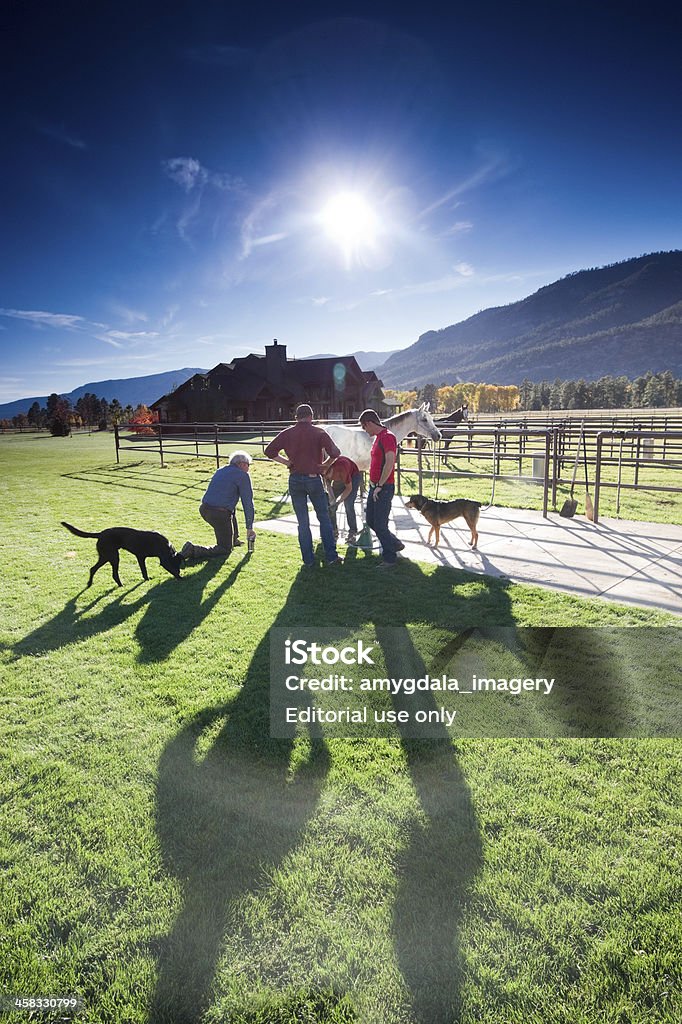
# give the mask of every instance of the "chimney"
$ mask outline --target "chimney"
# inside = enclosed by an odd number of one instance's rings
[[[286,351],[286,345],[280,345],[275,337],[271,345],[265,345],[266,363],[266,374],[268,381],[275,383],[280,383],[286,369],[287,360]]]

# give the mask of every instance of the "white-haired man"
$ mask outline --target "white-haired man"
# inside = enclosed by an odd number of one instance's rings
[[[236,451],[231,456],[228,465],[220,468],[215,472],[203,497],[199,511],[201,516],[214,530],[216,541],[215,546],[204,546],[186,542],[180,552],[184,559],[207,559],[213,557],[224,557],[230,554],[232,548],[242,543],[238,538],[238,530],[236,516],[236,505],[241,499],[248,539],[256,538],[253,528],[254,515],[253,490],[249,472],[251,463],[251,455],[242,451]]]

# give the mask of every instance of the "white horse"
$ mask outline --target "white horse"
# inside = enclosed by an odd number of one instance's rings
[[[353,460],[361,471],[368,471],[373,438],[360,427],[352,427],[333,423],[322,425],[340,450],[341,454]],[[441,440],[441,433],[434,422],[427,403],[423,403],[418,409],[411,409],[382,421],[384,425],[395,435],[399,444],[407,435],[413,432],[436,441]]]

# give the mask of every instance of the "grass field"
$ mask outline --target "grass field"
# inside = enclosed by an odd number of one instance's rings
[[[621,489],[618,493],[618,445],[616,441],[613,446],[605,445],[601,477],[599,516],[653,522],[680,524],[682,520],[682,469],[676,447],[669,447],[667,460],[658,457],[641,467],[636,478],[634,464],[628,464],[628,451],[621,471]],[[423,456],[423,493],[445,499],[461,495],[488,504],[491,497],[492,454],[480,456],[480,446],[491,441],[478,438],[479,451],[468,457],[465,445],[455,449],[439,464],[441,476],[439,480],[433,474],[434,460],[429,450]],[[525,456],[519,472],[518,458],[513,458],[514,442],[509,440],[508,458],[501,461],[501,473],[508,478],[495,481],[494,504],[501,506],[542,510],[543,486],[528,479],[533,467],[531,457]],[[210,466],[211,458],[192,459],[195,448],[191,440],[184,443],[167,439],[163,449],[170,469],[181,460],[173,452],[185,452],[189,458],[184,463],[197,469],[197,461]],[[418,490],[417,457],[413,448],[406,446],[401,457],[403,495]],[[559,510],[569,495],[574,460],[568,459],[557,488],[555,512]],[[252,455],[261,456],[260,441],[270,435],[246,433],[234,436],[232,447],[244,442]],[[583,465],[580,461],[573,493],[579,504],[579,512],[584,514],[586,489]],[[144,444],[152,448],[159,443],[153,438],[147,441],[134,441],[121,456],[122,462],[128,464],[137,460],[136,449]],[[588,467],[589,493],[595,499],[594,464]],[[212,444],[208,441],[199,449],[208,455],[213,453]],[[679,493],[646,488],[681,488]],[[544,450],[544,443],[536,439],[534,451]],[[150,451],[144,456],[154,463],[154,453]],[[594,445],[591,441],[590,459],[594,460]],[[268,468],[261,465],[258,472]]]
[[[165,470],[151,456],[114,463],[112,438],[95,434],[63,439],[15,435],[0,438],[2,480],[2,685],[0,983],[2,993],[27,996],[81,996],[83,1022],[200,1022],[204,1024],[650,1024],[680,1020],[680,741],[631,739],[489,740],[330,739],[302,732],[290,740],[269,737],[270,627],[399,627],[426,664],[432,636],[470,626],[680,626],[678,617],[581,599],[435,566],[403,564],[379,590],[370,557],[332,571],[303,575],[296,540],[259,532],[256,555],[193,565],[177,583],[153,561],[145,584],[133,556],[122,556],[120,590],[104,568],[84,591],[95,542],[72,537],[59,524],[63,518],[84,529],[114,524],[160,529],[175,543],[211,540],[197,507],[212,469],[210,461],[175,461]],[[286,480],[278,466],[259,464],[253,469],[258,519],[275,515]]]
[[[682,487],[682,469],[650,465],[639,470],[638,488],[634,490],[635,466],[623,467],[620,496],[617,487],[618,465],[603,465],[599,502],[599,517],[677,524],[682,523],[682,492],[646,490],[645,487]],[[475,474],[491,474],[492,458],[467,458],[460,455],[447,460],[447,470],[459,475],[452,477],[442,476],[438,482],[432,473],[430,460],[424,460],[424,492],[444,500],[457,496],[464,496],[488,503],[491,497],[492,478],[482,478]],[[523,475],[515,476],[518,467],[512,462],[503,465],[502,472],[513,479],[498,479],[495,484],[494,501],[495,505],[542,510],[543,488],[541,484],[530,482],[527,478],[531,471],[531,462],[527,459],[523,465]],[[578,501],[579,513],[584,514],[586,489],[584,471],[581,464],[576,478],[574,496]],[[556,512],[560,509],[570,492],[572,466],[563,473],[562,481],[557,488]],[[403,479],[403,494],[416,489],[417,476],[410,472]],[[594,466],[589,466],[589,493],[594,502]],[[403,459],[403,465],[413,471],[416,467],[416,459]],[[552,511],[550,482],[549,510]]]

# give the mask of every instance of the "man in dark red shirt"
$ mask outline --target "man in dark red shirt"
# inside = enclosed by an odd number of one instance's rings
[[[397,559],[397,552],[405,547],[390,530],[388,525],[394,491],[394,470],[397,452],[397,441],[395,435],[383,425],[377,413],[371,409],[366,409],[359,417],[360,426],[374,439],[370,456],[370,484],[366,509],[366,523],[376,534],[382,546],[382,560],[379,564],[379,568],[390,568],[395,566]]]
[[[355,462],[346,456],[340,456],[323,470],[323,477],[334,515],[337,507],[343,502],[344,504],[349,532],[347,538],[348,543],[354,542],[357,538],[357,521],[355,509],[355,502],[362,477],[362,474]]]
[[[310,405],[298,405],[296,412],[296,424],[281,431],[266,447],[264,452],[267,457],[289,468],[289,491],[298,523],[298,538],[305,567],[313,567],[315,562],[307,499],[310,498],[320,526],[320,533],[328,565],[341,565],[342,560],[337,553],[326,495],[320,474],[324,465],[331,459],[340,456],[340,451],[326,431],[313,425],[313,412]],[[286,458],[281,455],[281,451],[285,452]]]

